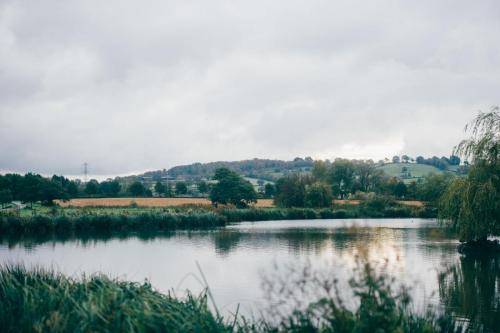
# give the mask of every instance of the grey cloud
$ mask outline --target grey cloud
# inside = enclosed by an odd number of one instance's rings
[[[0,170],[79,174],[83,161],[89,162],[94,174],[119,174],[140,170],[161,168],[197,161],[228,160],[257,157],[284,158],[309,155],[322,158],[338,156],[377,158],[398,153],[433,155],[447,155],[462,135],[463,125],[478,111],[499,103],[500,69],[500,4],[496,1],[424,1],[408,3],[388,1],[251,1],[54,1],[2,1],[0,7]]]

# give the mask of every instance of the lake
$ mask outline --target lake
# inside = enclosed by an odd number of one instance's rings
[[[260,310],[270,306],[269,291],[270,283],[280,283],[291,279],[304,267],[323,272],[327,276],[338,278],[342,295],[349,301],[350,290],[347,282],[364,261],[371,263],[377,271],[395,277],[396,282],[409,286],[418,311],[423,310],[423,304],[432,304],[437,307],[451,309],[460,318],[477,317],[492,329],[499,328],[500,309],[500,259],[468,259],[460,257],[456,250],[458,242],[438,226],[436,220],[416,219],[348,219],[342,220],[315,220],[248,222],[235,224],[222,229],[199,231],[180,231],[157,235],[108,235],[85,239],[0,239],[0,264],[22,263],[29,267],[46,267],[77,277],[84,273],[102,272],[114,277],[141,282],[148,279],[154,287],[163,292],[173,291],[181,297],[188,289],[197,294],[208,284],[218,309],[224,313],[234,312],[239,303],[241,314],[260,316]]]

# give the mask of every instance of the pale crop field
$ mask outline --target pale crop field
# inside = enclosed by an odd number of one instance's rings
[[[54,201],[61,207],[126,207],[131,205],[134,203],[141,207],[175,207],[188,205],[211,206],[211,200],[204,198],[83,198],[81,199],[71,199],[67,201],[58,200]],[[266,208],[274,207],[273,200],[271,199],[259,199],[253,207]]]

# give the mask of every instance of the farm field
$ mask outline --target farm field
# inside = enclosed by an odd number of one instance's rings
[[[56,200],[55,203],[62,207],[125,207],[135,203],[139,206],[144,207],[174,207],[190,205],[209,206],[212,204],[208,198],[83,198],[81,199],[73,199],[66,201]],[[262,208],[267,208],[274,207],[273,200],[271,199],[259,199],[253,207]]]
[[[141,207],[177,207],[189,205],[210,206],[211,204],[210,200],[205,198],[84,198],[80,199],[73,199],[66,201],[56,200],[55,203],[61,207],[76,207],[128,207],[134,202]],[[252,207],[261,208],[270,208],[275,207],[272,199],[258,199],[257,203]],[[334,204],[345,205],[357,205],[362,202],[359,200],[334,200]],[[420,201],[398,201],[399,204],[416,207],[421,207],[425,204]]]

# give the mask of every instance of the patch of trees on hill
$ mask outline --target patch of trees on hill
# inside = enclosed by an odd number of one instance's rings
[[[461,161],[459,157],[454,155],[453,155],[448,158],[444,156],[442,157],[433,156],[432,158],[425,158],[422,156],[418,156],[415,160],[417,164],[421,164],[430,165],[435,167],[441,170],[446,170],[451,166],[459,166]]]
[[[137,177],[151,178],[154,182],[166,177],[170,177],[173,179],[198,180],[203,179],[209,179],[213,177],[217,169],[226,168],[239,174],[248,177],[274,181],[283,175],[292,172],[304,171],[308,170],[312,167],[314,160],[310,157],[301,158],[297,157],[292,161],[288,161],[265,159],[256,159],[237,161],[222,161],[206,163],[195,163],[187,165],[176,166],[168,170],[165,169],[156,171],[147,172]]]

